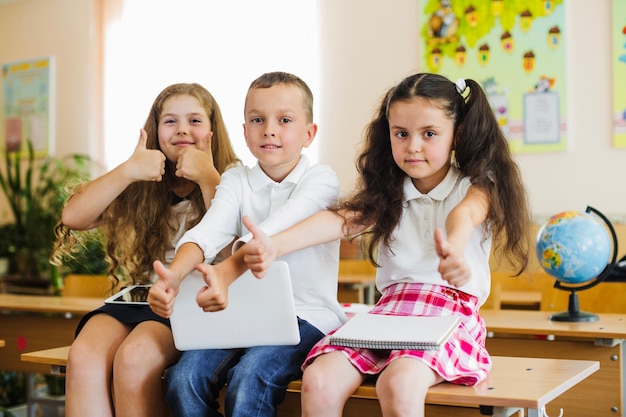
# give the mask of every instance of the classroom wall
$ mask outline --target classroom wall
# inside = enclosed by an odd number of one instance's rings
[[[623,181],[626,177],[626,149],[612,148],[610,46],[610,0],[566,0],[568,37],[568,141],[571,147],[567,152],[515,155],[529,190],[532,208],[537,220],[563,210],[583,210],[590,204],[609,216],[615,222],[626,222],[626,194],[623,190]],[[405,76],[417,70],[420,43],[418,33],[419,0],[318,0],[320,15],[322,55],[322,89],[317,99],[321,103],[319,140],[320,162],[328,164],[337,172],[344,192],[350,189],[355,178],[354,157],[360,142],[362,132],[384,90]],[[100,73],[101,53],[98,16],[107,0],[5,0],[0,2],[0,63],[51,55],[56,57],[57,96],[56,109],[56,153],[87,152],[97,158],[102,149]],[[7,214],[0,211],[0,219]]]
[[[540,222],[547,216],[566,210],[584,210],[589,204],[608,215],[612,220],[626,222],[626,193],[623,189],[626,176],[626,149],[612,148],[612,101],[610,61],[610,0],[565,0],[567,8],[568,97],[569,101],[568,140],[570,148],[567,152],[515,155],[529,191],[533,213]],[[330,54],[323,57],[323,78],[324,82],[322,114],[324,125],[321,129],[330,132],[320,146],[320,153],[326,162],[335,168],[345,188],[356,176],[348,156],[354,154],[356,143],[355,134],[360,133],[372,114],[383,90],[417,69],[420,44],[416,20],[419,13],[419,2],[414,0],[395,0],[393,9],[388,6],[389,2],[377,0],[320,0],[323,32],[322,49]]]

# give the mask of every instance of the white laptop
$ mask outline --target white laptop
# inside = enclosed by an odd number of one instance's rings
[[[238,348],[267,345],[294,345],[300,343],[300,338],[289,270],[287,263],[283,261],[275,261],[262,279],[255,278],[249,270],[230,285],[228,293],[228,305],[226,309],[218,312],[203,312],[196,302],[196,297],[199,290],[206,285],[200,272],[194,271],[183,280],[176,298],[170,321],[176,348],[180,350]]]

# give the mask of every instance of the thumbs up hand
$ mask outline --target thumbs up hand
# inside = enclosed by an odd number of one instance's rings
[[[132,155],[126,162],[129,178],[133,181],[161,181],[162,177],[165,173],[165,166],[166,156],[159,150],[147,148],[147,132],[143,129],[141,129],[138,143]]]

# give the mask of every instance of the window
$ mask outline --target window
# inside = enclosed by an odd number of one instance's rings
[[[244,98],[250,82],[264,72],[279,70],[295,73],[308,84],[316,98],[315,118],[318,123],[319,64],[317,10],[315,0],[233,0],[225,1],[203,0],[106,0],[105,9],[104,131],[106,168],[110,169],[127,159],[133,151],[153,100],[166,85],[179,82],[199,82],[212,93],[220,105],[235,150],[246,166],[257,163],[245,145],[242,126]],[[313,163],[317,161],[316,141],[305,151]]]

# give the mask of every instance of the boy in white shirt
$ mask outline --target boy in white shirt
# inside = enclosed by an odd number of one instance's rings
[[[246,96],[244,134],[248,147],[259,162],[254,168],[238,167],[225,171],[209,209],[199,224],[185,233],[179,242],[175,258],[167,269],[160,261],[155,261],[154,268],[159,278],[150,291],[148,300],[152,309],[162,317],[169,317],[180,283],[194,268],[204,273],[208,285],[199,292],[197,299],[199,307],[209,312],[226,308],[228,283],[215,280],[209,273],[208,265],[222,249],[239,236],[242,243],[252,237],[242,222],[243,216],[248,216],[266,233],[271,235],[283,230],[334,203],[338,196],[339,183],[335,173],[329,167],[311,164],[301,151],[312,143],[318,128],[313,122],[313,98],[310,89],[300,78],[288,73],[274,72],[264,74],[252,82]],[[227,417],[256,416],[275,417],[277,405],[284,399],[286,387],[290,381],[301,377],[301,364],[312,346],[325,334],[343,322],[345,317],[336,299],[339,241],[305,249],[281,258],[289,264],[301,338],[297,346],[264,346],[241,349],[218,349],[185,351],[177,364],[166,371],[167,400],[176,416],[219,416],[217,399],[221,388],[228,383],[225,401],[225,412]]]

